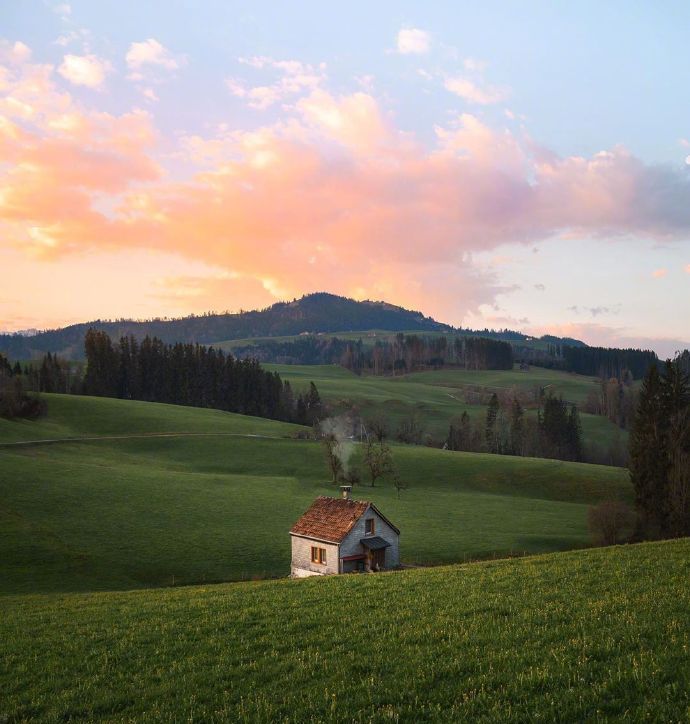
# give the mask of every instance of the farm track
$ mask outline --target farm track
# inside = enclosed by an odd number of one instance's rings
[[[0,443],[0,449],[13,447],[76,442],[83,442],[107,440],[145,439],[156,438],[187,437],[235,437],[279,440],[284,439],[292,439],[285,436],[255,434],[249,433],[226,433],[220,432],[216,433],[192,432],[173,432],[167,433],[145,433],[121,435],[110,435],[44,439],[22,441],[4,442]]]

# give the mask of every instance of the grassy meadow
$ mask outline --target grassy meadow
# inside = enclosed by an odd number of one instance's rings
[[[384,574],[107,593],[5,597],[0,627],[0,719],[7,721],[195,721],[278,722],[637,721],[682,722],[690,717],[690,588],[690,539]]]
[[[485,419],[486,405],[467,403],[464,392],[481,389],[499,393],[516,390],[535,399],[540,387],[581,407],[589,392],[598,392],[598,379],[571,373],[534,367],[527,371],[486,370],[482,371],[451,369],[418,372],[397,376],[359,376],[337,365],[291,365],[263,364],[268,369],[276,371],[299,391],[314,381],[322,398],[336,410],[342,412],[355,408],[364,418],[381,413],[388,419],[393,433],[403,418],[416,411],[425,431],[438,441],[446,438],[451,420],[466,412],[474,419]],[[627,433],[605,418],[580,411],[585,448],[604,459],[609,445],[617,439],[623,447],[627,444]]]
[[[289,527],[318,494],[338,494],[328,483],[321,444],[295,438],[298,426],[211,410],[101,398],[47,395],[49,416],[37,422],[0,422],[0,473],[0,593],[107,590],[197,583],[286,575],[289,570]],[[373,500],[402,529],[401,556],[409,564],[439,564],[512,553],[536,553],[586,546],[589,540],[586,521],[587,505],[606,499],[629,499],[632,494],[626,471],[614,468],[536,459],[452,452],[422,447],[394,446],[394,458],[410,488],[398,498],[391,484],[357,486],[354,496]],[[66,442],[19,445],[7,443],[68,438]],[[362,450],[354,445],[353,460],[356,464]]]

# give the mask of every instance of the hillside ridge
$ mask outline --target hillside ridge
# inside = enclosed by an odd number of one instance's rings
[[[438,332],[451,334],[459,330],[451,325],[440,322],[415,310],[411,310],[384,301],[358,300],[319,291],[291,301],[280,301],[264,309],[231,313],[211,313],[170,319],[158,318],[147,320],[93,320],[27,335],[17,334],[0,334],[0,351],[13,359],[28,359],[42,356],[46,352],[57,353],[67,358],[83,358],[83,340],[87,329],[94,328],[105,331],[113,338],[131,335],[138,339],[153,335],[168,343],[183,342],[209,345],[228,340],[261,337],[294,336],[309,333],[331,333],[356,332],[376,329],[394,332]],[[525,340],[529,337],[521,333],[505,330],[504,335],[515,341]],[[495,336],[500,333],[488,329],[476,332],[476,336]],[[578,340],[562,340],[567,343],[582,345]]]

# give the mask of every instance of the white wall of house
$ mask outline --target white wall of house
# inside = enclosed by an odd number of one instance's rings
[[[385,568],[391,568],[399,565],[399,534],[382,518],[370,507],[359,519],[340,545],[340,556],[344,557],[361,553],[363,549],[360,540],[366,537],[366,519],[375,518],[375,528],[373,536],[379,536],[391,544],[385,551]]]
[[[305,577],[317,575],[337,574],[339,570],[338,544],[320,542],[313,539],[291,535],[292,547],[292,555],[291,576],[296,577]],[[326,565],[311,562],[311,550],[312,546],[326,549]]]

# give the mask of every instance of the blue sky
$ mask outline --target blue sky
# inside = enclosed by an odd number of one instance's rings
[[[509,326],[534,331],[558,330],[597,343],[650,345],[665,355],[689,341],[690,284],[690,165],[690,52],[687,45],[688,3],[577,2],[405,3],[54,2],[5,2],[0,13],[5,72],[3,116],[27,134],[22,152],[4,157],[5,182],[35,189],[39,204],[5,203],[0,261],[16,268],[15,281],[0,299],[0,327],[39,327],[96,316],[180,314],[211,308],[244,308],[320,288],[361,297],[385,297],[457,324]],[[69,223],[46,198],[56,179],[69,178],[62,164],[77,144],[88,151],[94,179],[119,171],[103,183],[66,181],[79,222]],[[83,285],[81,302],[45,303],[31,279],[51,280],[51,292]],[[246,198],[219,183],[230,174],[253,192],[249,210],[234,208]],[[107,294],[86,281],[86,269],[110,268]],[[40,170],[27,162],[41,142],[56,156]],[[203,205],[216,192],[229,215],[205,225],[214,213]],[[119,138],[134,125],[139,136],[126,149]],[[40,72],[43,101],[36,101],[30,83]],[[70,114],[85,121],[68,130],[58,119]],[[194,213],[200,226],[181,238]],[[281,209],[281,179],[291,206]],[[132,272],[126,260],[147,258]],[[136,289],[123,300],[114,289]]]

